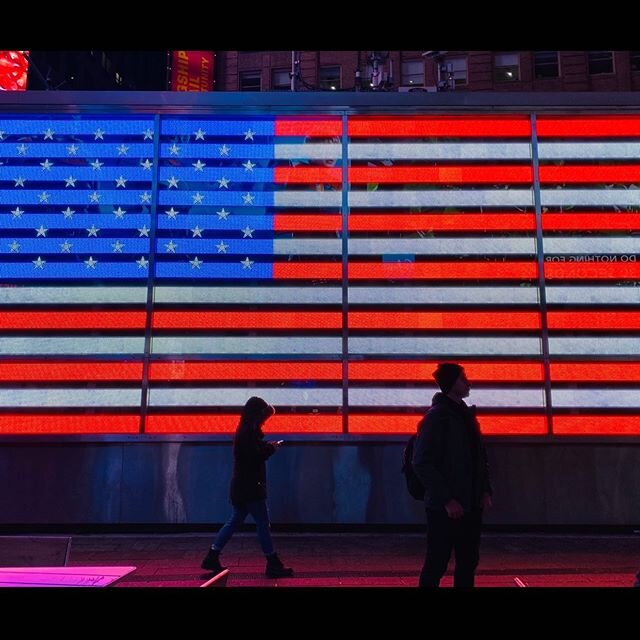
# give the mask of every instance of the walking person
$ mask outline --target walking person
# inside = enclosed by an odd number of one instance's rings
[[[219,556],[222,550],[249,513],[255,521],[259,542],[266,559],[265,575],[269,578],[290,577],[293,573],[293,569],[284,567],[274,549],[270,528],[270,522],[267,504],[266,461],[281,446],[282,441],[265,441],[261,426],[275,413],[275,409],[262,398],[253,396],[247,401],[242,411],[239,423],[234,436],[233,449],[234,462],[230,490],[230,498],[232,506],[232,515],[218,533],[201,565],[203,569],[219,572],[226,568],[221,565]]]
[[[492,506],[492,492],[489,477],[486,453],[474,409],[468,406],[463,399],[469,395],[471,385],[462,366],[455,363],[440,363],[433,375],[441,391],[435,394],[431,407],[420,423],[412,460],[415,472],[425,487],[425,504],[427,528],[427,548],[419,583],[419,587],[438,587],[447,567],[453,549],[455,555],[454,587],[473,587],[475,574],[479,559],[479,546],[483,511]]]

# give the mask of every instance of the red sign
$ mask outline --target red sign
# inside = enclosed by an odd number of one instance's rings
[[[214,54],[210,51],[172,51],[172,58],[171,83],[170,88],[174,91],[184,91],[201,92],[212,91],[214,86]]]
[[[28,60],[25,55],[29,51],[0,51],[0,91],[22,91],[26,90],[27,82]]]

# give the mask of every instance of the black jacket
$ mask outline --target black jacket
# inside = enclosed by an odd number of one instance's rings
[[[489,477],[487,459],[478,423],[473,410],[464,403],[458,404],[443,393],[438,393],[434,396],[432,406],[420,423],[412,460],[415,472],[425,486],[425,508],[430,509],[440,509],[452,498],[456,499],[462,506],[465,512],[480,509],[483,493],[492,493]]]
[[[267,495],[266,478],[266,466],[265,462],[275,451],[275,447],[271,444],[264,441],[264,433],[259,429],[250,431],[236,432],[233,446],[234,464],[230,488],[230,498],[233,505],[240,505],[259,500],[266,499]]]

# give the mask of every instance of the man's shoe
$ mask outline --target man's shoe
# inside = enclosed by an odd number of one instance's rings
[[[204,559],[201,564],[201,568],[217,573],[223,571],[227,567],[223,567],[220,563],[219,558],[220,551],[212,549],[209,549],[207,556]]]
[[[266,577],[271,578],[291,577],[293,574],[293,569],[285,567],[276,553],[274,553],[267,557],[267,561],[265,573]]]

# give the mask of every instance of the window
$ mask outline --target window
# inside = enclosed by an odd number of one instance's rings
[[[468,81],[467,64],[467,57],[447,57],[441,62],[439,70],[439,77],[440,81],[448,84],[450,88],[458,86],[466,85]]]
[[[559,77],[558,51],[536,51],[534,54],[534,79],[545,78],[555,78]]]
[[[640,51],[631,51],[630,53],[630,57],[631,69],[634,71],[640,71]]]
[[[423,60],[409,60],[401,62],[401,84],[405,86],[409,85],[424,86],[424,64]]]
[[[290,73],[288,69],[272,69],[271,89],[275,91],[285,91],[291,89],[291,82]]]
[[[519,54],[515,53],[504,53],[500,54],[496,54],[494,60],[494,79],[496,83],[512,82],[520,79],[519,68]]]
[[[613,55],[612,51],[592,51],[588,53],[589,73],[594,75],[601,74],[613,73]]]
[[[240,91],[261,91],[261,77],[260,72],[256,71],[254,72],[245,72],[241,73],[240,78]]]
[[[325,67],[321,67],[319,71],[319,85],[320,89],[335,90],[341,88],[341,66],[327,66]]]

